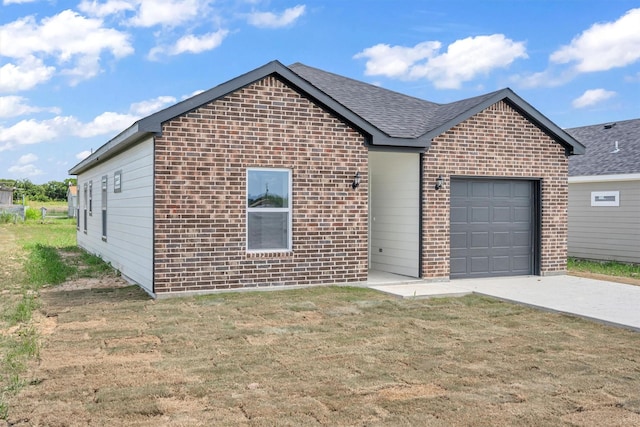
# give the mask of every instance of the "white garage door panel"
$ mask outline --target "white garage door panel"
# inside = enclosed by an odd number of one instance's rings
[[[419,276],[419,154],[409,153],[369,152],[370,197],[370,269],[415,277]]]

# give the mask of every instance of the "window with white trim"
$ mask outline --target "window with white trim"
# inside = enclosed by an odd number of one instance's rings
[[[290,251],[292,246],[291,193],[291,171],[287,169],[265,168],[247,168],[247,251]]]
[[[591,191],[591,206],[616,207],[620,205],[620,191]]]
[[[92,181],[90,181],[89,184],[89,197],[88,201],[89,205],[89,215],[92,216],[92,208],[93,194],[92,185]]]

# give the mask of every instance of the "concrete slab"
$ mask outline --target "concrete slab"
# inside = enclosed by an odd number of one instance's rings
[[[447,282],[440,283],[419,281],[410,283],[398,284],[374,285],[369,287],[376,290],[403,298],[421,298],[434,297],[457,296],[465,296],[474,292],[465,288],[452,285]]]
[[[374,289],[402,297],[427,297],[460,295],[475,293],[551,311],[575,315],[613,325],[640,331],[640,287],[636,286],[564,275],[558,276],[526,276],[480,279],[468,279],[442,283],[419,282],[399,285],[370,286]]]

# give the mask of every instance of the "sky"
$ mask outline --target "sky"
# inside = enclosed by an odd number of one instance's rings
[[[566,128],[640,118],[640,1],[620,0],[270,0],[1,0],[0,13],[0,179],[27,179],[36,184],[67,179],[70,168],[139,119],[277,59],[286,66],[297,62],[437,103],[446,103],[509,87],[558,126]]]

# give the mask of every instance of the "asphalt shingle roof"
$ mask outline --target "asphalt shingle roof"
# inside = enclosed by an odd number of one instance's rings
[[[295,73],[388,135],[392,137],[403,138],[417,138],[421,136],[451,120],[491,97],[498,92],[493,92],[479,96],[447,104],[440,104],[413,97],[315,68],[299,63],[287,67]]]
[[[640,118],[612,123],[606,123],[568,129],[564,130],[587,147],[584,155],[570,157],[569,166],[569,176],[585,176],[627,174],[640,173]],[[618,144],[619,152],[614,152],[616,140]]]

